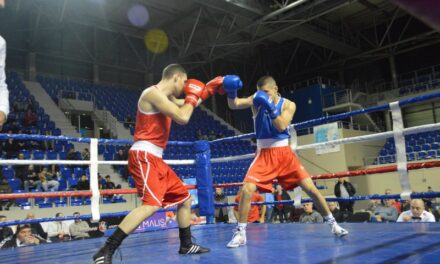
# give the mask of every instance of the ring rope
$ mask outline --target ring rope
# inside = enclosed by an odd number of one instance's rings
[[[400,199],[402,195],[398,194],[392,194],[388,195],[375,195],[357,196],[353,196],[345,198],[340,197],[340,198],[335,197],[329,198],[325,198],[326,201],[331,202],[350,201],[369,200],[373,200]],[[433,198],[440,197],[440,192],[413,192],[410,196],[411,199],[429,198]],[[285,201],[263,202],[252,202],[251,205],[267,205],[271,204],[275,205],[280,204],[294,204],[294,200],[283,200]],[[219,207],[238,206],[238,203],[214,203],[215,207]],[[313,202],[313,199],[302,199],[300,203],[306,203]]]
[[[343,113],[323,117],[310,120],[290,125],[297,130],[303,129],[330,122],[338,121],[357,115],[380,111],[390,110],[390,104],[382,104],[384,105],[375,106],[371,107]],[[440,97],[440,92],[432,93],[411,98],[398,101],[398,105],[402,106],[414,103],[419,102],[425,101]],[[249,133],[241,135],[219,139],[210,141],[211,144],[218,143],[225,141],[244,139],[255,137],[255,133]]]

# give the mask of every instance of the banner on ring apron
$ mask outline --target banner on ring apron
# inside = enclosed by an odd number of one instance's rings
[[[340,135],[337,122],[326,124],[325,124],[313,127],[315,143],[319,143],[326,142],[339,139]],[[336,152],[340,151],[340,147],[339,143],[334,145],[317,147],[316,150],[316,155],[329,153]]]

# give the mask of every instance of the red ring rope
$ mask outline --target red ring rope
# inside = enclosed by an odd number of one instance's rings
[[[26,193],[22,193],[0,194],[0,199],[16,199],[37,198],[60,197],[85,196],[92,196],[92,191],[64,191],[62,192],[46,192]],[[348,171],[335,173],[321,174],[310,177],[314,180],[329,179],[335,178],[360,176],[372,174],[392,172],[397,171],[397,164],[388,166],[360,170]],[[414,170],[426,168],[440,167],[440,161],[432,161],[428,162],[411,163],[407,165],[407,170]],[[100,190],[100,195],[125,194],[136,194],[137,190],[133,188],[131,189],[118,189]],[[225,183],[223,184],[214,184],[213,187],[224,188],[240,186],[243,184],[241,183]],[[185,187],[189,190],[197,189],[197,185],[186,185]]]

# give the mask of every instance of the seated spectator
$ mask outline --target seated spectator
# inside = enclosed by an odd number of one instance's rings
[[[0,194],[3,194],[12,193],[13,191],[9,184],[5,178],[2,178],[0,182]],[[7,211],[9,211],[9,208],[14,204],[14,200],[12,199],[9,199],[5,200],[0,200],[0,211],[4,210],[3,209],[3,204],[6,204],[5,209]]]
[[[22,182],[22,184],[25,180],[26,175],[28,167],[29,166],[23,165],[14,165],[15,177],[21,180]],[[19,153],[17,157],[18,160],[24,160],[24,155],[23,153]]]
[[[38,245],[42,243],[46,243],[46,240],[37,234],[32,233],[31,225],[27,224],[23,224],[25,225],[18,225],[17,228],[16,233],[12,236],[6,238],[2,241],[0,243],[0,247],[1,249],[6,248],[11,248]]]
[[[66,160],[78,160],[78,157],[76,153],[74,148],[72,147],[69,151],[67,155],[66,156]],[[76,165],[68,165],[70,166],[66,166],[73,170],[75,166]]]
[[[216,133],[214,132],[216,131],[211,130],[208,137],[208,140],[215,140],[217,137]]]
[[[303,205],[304,213],[300,216],[299,221],[301,223],[323,223],[323,218],[317,211],[313,210],[313,203],[304,203]]]
[[[47,230],[48,240],[55,243],[57,242],[61,242],[70,240],[69,226],[64,222],[62,221],[54,221],[48,223]],[[55,217],[60,218],[65,216],[61,213],[56,213]]]
[[[401,203],[397,200],[391,200],[392,202],[392,206],[396,208],[398,214],[402,213],[401,212]],[[386,189],[385,191],[385,195],[391,195],[392,193],[391,189]]]
[[[48,172],[47,168],[43,168],[41,172],[39,174],[39,179],[41,182],[42,187],[45,192],[46,192],[50,189],[53,191],[58,191],[60,183],[55,179],[54,175],[50,172]]]
[[[342,213],[338,208],[337,206],[337,202],[328,202],[328,205],[329,209],[336,220],[337,222],[341,222],[345,221],[344,217]]]
[[[374,209],[371,221],[384,222],[393,221],[393,222],[397,220],[398,216],[397,210],[396,209],[393,205],[395,200],[389,199],[385,200],[383,200],[383,205],[379,205]]]
[[[83,160],[90,160],[90,153],[88,148],[85,148],[81,154]]]
[[[104,178],[98,173],[98,185],[99,189],[104,189],[106,184],[106,182]]]
[[[433,214],[429,212],[425,211],[424,201],[420,199],[414,199],[412,200],[411,201],[411,209],[407,211],[402,212],[399,216],[397,220],[397,222],[435,222],[435,218]]]
[[[36,125],[36,123],[38,120],[37,116],[32,112],[32,109],[27,109],[27,110],[23,118],[23,125],[27,127]]]
[[[222,222],[227,223],[228,221],[228,216],[227,207],[216,207],[215,210],[214,214],[216,221],[216,223],[220,223]],[[224,195],[223,190],[222,188],[215,188],[215,194],[214,199],[215,203],[227,203],[227,197]]]
[[[290,220],[289,214],[291,209],[291,205],[287,204],[278,204],[274,206],[274,210],[275,214],[277,214],[281,223],[287,222],[291,221]],[[274,195],[274,200],[277,201],[291,201],[291,197],[290,196],[286,191],[282,189],[282,186],[278,184],[277,186],[276,184],[276,189]]]
[[[372,215],[374,211],[380,204],[381,206],[381,201],[376,199],[374,200],[370,200],[369,204],[365,210],[366,211],[371,213]]]
[[[42,227],[40,223],[34,223],[30,224],[32,231],[32,233],[41,237],[45,239],[47,239],[47,234]],[[35,215],[31,212],[29,212],[26,217],[26,220],[30,220],[35,219]]]
[[[79,219],[75,219],[73,223],[69,226],[69,230],[71,235],[73,239],[83,239],[90,238],[90,236],[89,232],[99,230],[100,232],[104,232],[105,230],[105,223],[101,222],[98,227],[90,227],[88,223]],[[79,217],[81,213],[77,212],[76,212],[72,215],[75,217]]]
[[[54,144],[55,144],[53,140],[42,140],[44,141],[39,141],[39,146],[38,148],[45,151],[49,151],[54,149]],[[53,134],[52,133],[51,130],[47,130],[44,134],[45,136],[49,136]]]
[[[120,184],[116,185],[114,184],[116,183],[112,182],[110,174],[105,176],[106,183],[104,189],[121,189],[121,185]],[[114,201],[122,195],[107,195],[108,199],[112,200],[112,202],[116,202]]]
[[[251,205],[248,215],[248,222],[251,223],[264,223],[265,216],[266,210],[266,206],[264,205]],[[259,194],[260,193],[254,192],[251,198],[251,202],[264,202],[264,201],[263,197]],[[234,207],[234,214],[236,219],[238,220],[239,219],[238,210],[238,206]],[[241,189],[240,191],[235,198],[235,203],[239,203],[240,199]]]
[[[6,152],[6,158],[8,159],[12,159],[17,157],[19,152],[20,148],[16,141],[14,139],[10,138],[4,143],[3,147],[3,151]]]
[[[0,241],[3,241],[5,238],[13,236],[13,230],[8,226],[3,226],[5,227],[0,227]],[[0,215],[0,223],[5,222],[7,221],[7,217],[3,215]]]
[[[86,175],[82,175],[79,180],[77,184],[76,189],[79,191],[86,191],[90,190],[90,183]],[[86,198],[86,196],[81,196],[82,203],[83,202],[84,202]]]
[[[432,203],[437,201],[436,200],[435,198],[423,198],[424,203],[425,201],[426,209],[429,210],[433,209],[432,207]],[[431,186],[428,186],[427,192],[430,193],[428,192],[433,192],[433,190]]]
[[[25,179],[24,184],[25,193],[30,191],[30,189],[35,189],[39,191],[43,190],[41,189],[42,187],[40,179],[36,172],[34,170],[34,165],[29,165],[28,168]]]

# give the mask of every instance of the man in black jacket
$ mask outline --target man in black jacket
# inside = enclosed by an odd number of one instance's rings
[[[9,248],[21,247],[28,246],[38,245],[42,243],[46,243],[46,240],[39,236],[40,235],[34,234],[32,233],[31,226],[28,224],[22,224],[24,225],[19,225],[18,224],[16,233],[12,236],[6,238],[2,241],[0,243],[0,249]]]
[[[3,226],[5,227],[0,227],[0,241],[4,240],[4,239],[13,235],[13,233],[12,229],[8,226]],[[3,215],[0,215],[0,224],[1,222],[5,222],[7,221],[7,217]]]
[[[334,193],[336,197],[346,198],[353,197],[356,192],[356,191],[353,185],[349,182],[345,181],[345,179],[343,178],[339,178],[337,183],[334,188]],[[340,209],[341,213],[346,214],[346,213],[350,214],[353,213],[353,209],[354,201],[341,201],[340,203],[339,201]]]
[[[278,213],[279,220],[281,223],[288,222],[290,221],[289,214],[291,208],[291,204],[278,204],[274,206],[274,211],[277,215]],[[276,185],[276,189],[274,193],[274,200],[277,201],[290,201],[291,199],[290,195],[284,190],[283,190],[281,185]]]

